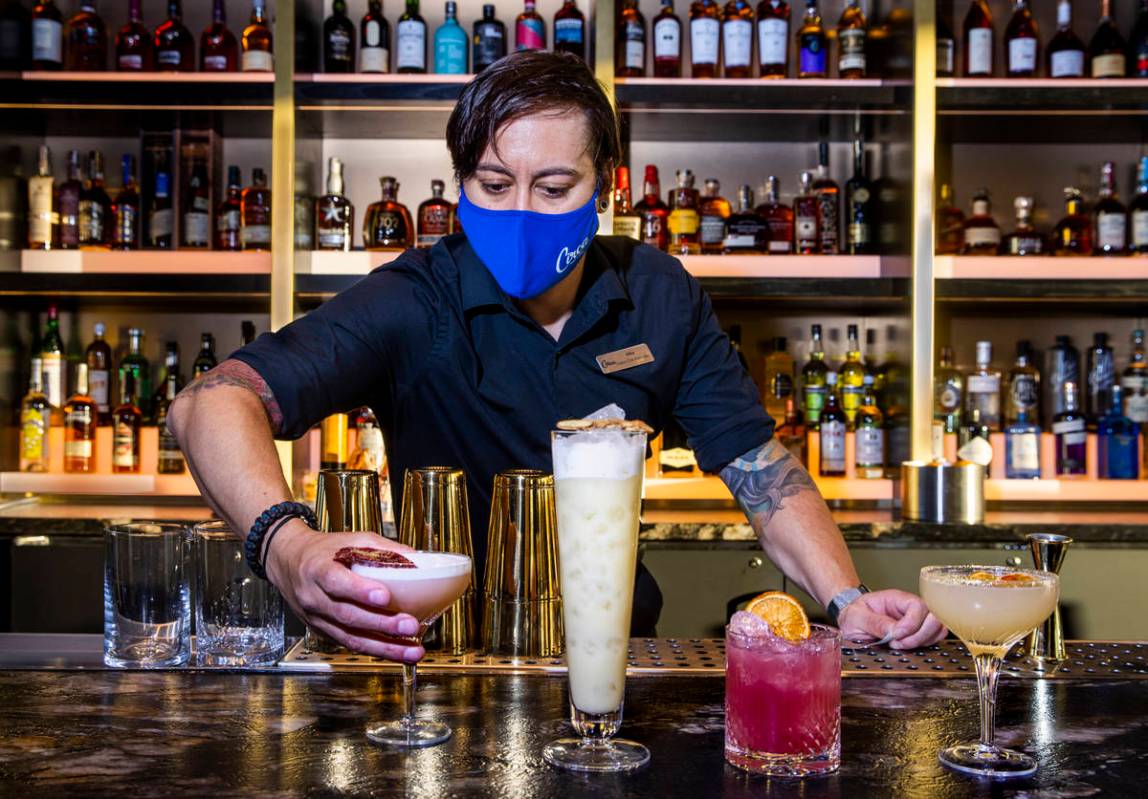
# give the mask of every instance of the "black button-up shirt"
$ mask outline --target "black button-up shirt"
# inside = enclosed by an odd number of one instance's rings
[[[762,407],[755,388],[714,315],[708,296],[677,260],[652,247],[622,237],[597,237],[588,251],[579,299],[557,342],[503,293],[461,233],[447,237],[431,250],[412,250],[276,333],[265,334],[234,355],[263,376],[283,411],[282,437],[297,438],[325,416],[367,405],[375,411],[386,439],[395,508],[401,508],[403,470],[437,464],[466,470],[476,574],[482,580],[494,474],[508,468],[552,469],[549,434],[559,419],[582,417],[612,402],[660,431],[672,415],[681,425],[703,471],[715,471],[770,439],[774,424]],[[640,576],[633,619],[635,632],[651,629],[661,603],[656,587],[646,575]],[[605,375],[595,357],[646,343],[655,360]]]

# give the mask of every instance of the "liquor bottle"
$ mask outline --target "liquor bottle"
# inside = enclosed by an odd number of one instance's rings
[[[805,425],[799,421],[795,403],[792,397],[787,402],[785,411],[784,422],[775,428],[774,436],[803,466],[807,465],[807,434]]]
[[[252,185],[243,190],[241,196],[241,218],[240,241],[243,250],[266,250],[270,248],[271,240],[271,192],[267,185],[264,170],[255,167],[252,174]]]
[[[785,0],[761,0],[757,8],[757,26],[760,75],[764,78],[786,78],[788,70],[788,52],[790,13],[790,4]]]
[[[95,403],[89,393],[88,365],[80,362],[77,366],[75,392],[68,400],[64,408],[64,471],[72,473],[85,473],[94,471],[94,444],[97,415]]]
[[[505,25],[495,17],[495,4],[484,4],[482,19],[475,22],[473,36],[473,68],[475,73],[479,73],[499,59],[505,56],[507,52],[507,38]]]
[[[1014,230],[1003,237],[999,250],[1001,255],[1024,256],[1045,254],[1047,250],[1045,239],[1035,228],[1032,224],[1033,198],[1021,196],[1015,198],[1014,205],[1016,212],[1016,226]]]
[[[779,202],[779,182],[777,176],[769,175],[766,181],[765,201],[754,209],[765,221],[769,231],[769,240],[768,253],[773,254],[789,254],[793,252],[794,234],[794,214],[792,208]]]
[[[167,419],[170,406],[178,393],[179,389],[175,374],[169,373],[164,383],[162,398],[156,403],[156,423],[158,430],[158,451],[157,474],[181,474],[185,472],[186,468],[185,460],[174,435],[167,427]]]
[[[674,419],[669,419],[662,434],[662,445],[659,454],[659,476],[666,477],[695,477],[698,472],[698,466],[694,452],[690,447],[685,432]]]
[[[213,369],[217,364],[217,359],[215,353],[215,345],[214,336],[209,332],[205,332],[201,334],[201,345],[199,353],[193,363],[192,370],[192,378],[193,380]]]
[[[1140,8],[1129,38],[1128,51],[1128,64],[1130,75],[1134,77],[1148,77],[1148,0],[1140,0]]]
[[[419,204],[417,215],[417,233],[416,246],[420,248],[431,248],[447,235],[451,234],[451,221],[454,211],[454,205],[443,198],[445,187],[444,181],[437,179],[431,181],[432,197]]]
[[[1123,370],[1120,381],[1124,402],[1124,413],[1131,420],[1141,425],[1148,423],[1148,358],[1145,351],[1145,330],[1137,329],[1132,332],[1132,351],[1128,366]]]
[[[863,141],[856,135],[853,142],[853,156],[854,168],[853,175],[845,185],[845,208],[846,252],[851,255],[870,254],[874,250],[873,233],[873,223],[875,215],[875,199],[872,185],[865,173],[865,155]]]
[[[352,247],[354,224],[354,207],[345,194],[343,162],[338,157],[330,157],[326,187],[327,194],[315,200],[316,236],[318,249],[328,251],[350,251]]]
[[[855,465],[857,478],[865,479],[880,479],[885,477],[885,443],[884,417],[878,407],[873,385],[874,379],[872,375],[865,375],[863,379],[863,391],[861,403],[857,410],[855,425]]]
[[[721,27],[720,22],[721,12],[716,0],[692,0],[689,23],[691,48],[691,77],[696,78],[712,78],[717,76],[720,60]]]
[[[105,28],[102,20],[96,10],[94,0],[82,0],[79,4],[79,9],[67,22],[64,29],[64,69],[72,71],[102,71],[106,69],[107,45]]]
[[[1053,255],[1074,256],[1087,256],[1092,254],[1092,226],[1080,190],[1067,186],[1064,190],[1066,206],[1066,215],[1055,225],[1053,237]]]
[[[186,189],[181,230],[183,248],[209,248],[211,241],[211,221],[210,188],[208,184],[207,168],[205,163],[199,161],[194,164]]]
[[[802,171],[799,176],[799,194],[794,197],[793,207],[794,215],[794,237],[795,251],[799,254],[815,254],[819,252],[819,241],[818,216],[819,200],[813,192],[813,176],[811,172]]]
[[[272,33],[267,21],[265,11],[265,0],[252,0],[252,11],[249,24],[243,31],[241,37],[242,50],[241,69],[245,72],[274,72]]]
[[[331,14],[323,23],[323,72],[328,73],[354,73],[356,64],[355,54],[356,46],[355,26],[347,15],[347,0],[333,0]]]
[[[15,72],[31,69],[31,16],[20,1],[0,4],[0,71]]]
[[[396,23],[396,72],[407,74],[421,74],[427,71],[426,63],[427,35],[425,22],[419,13],[419,0],[406,0],[405,11]]]
[[[613,202],[613,220],[612,233],[616,236],[623,236],[642,241],[642,218],[632,206],[631,201],[630,173],[628,167],[618,166],[615,171]]]
[[[838,184],[831,179],[829,171],[829,143],[823,140],[819,145],[819,155],[817,172],[812,187],[813,192],[817,199],[817,219],[819,242],[819,249],[822,254],[838,254],[840,250],[840,190]]]
[[[58,209],[58,241],[60,249],[78,249],[80,241],[79,214],[81,194],[84,188],[80,163],[80,153],[76,150],[70,150],[67,157],[66,180],[60,187],[57,201]]]
[[[1017,342],[1017,356],[1013,366],[1008,373],[1005,409],[1006,422],[1010,423],[1024,421],[1032,423],[1038,421],[1040,397],[1040,374],[1031,359],[1032,344],[1026,340]]]
[[[717,179],[709,178],[705,182],[699,208],[700,224],[700,246],[702,254],[721,254],[726,236],[727,224],[731,211],[730,203],[720,195],[720,183]]]
[[[515,51],[534,50],[547,50],[546,23],[537,12],[535,0],[524,0],[524,10],[516,17],[515,32]]]
[[[1039,425],[1027,419],[1010,423],[1005,428],[1005,479],[1039,479],[1041,475],[1040,468],[1040,453],[1041,431]]]
[[[1013,13],[1005,28],[1005,41],[1007,61],[1006,69],[1008,77],[1031,77],[1036,75],[1040,60],[1039,56],[1040,42],[1037,23],[1033,16],[1027,0],[1014,0]]]
[[[213,0],[212,21],[202,33],[200,39],[200,70],[207,72],[235,72],[238,67],[238,42],[226,24],[225,4],[223,0]]]
[[[155,193],[148,221],[148,247],[156,249],[171,249],[173,241],[174,217],[170,194],[170,174],[164,170],[156,173],[155,184]]]
[[[962,252],[967,255],[995,255],[999,252],[1001,243],[1001,231],[991,213],[991,203],[987,189],[980,189],[974,198],[972,204],[972,214],[965,222],[964,233],[965,244]]]
[[[1063,386],[1061,403],[1064,409],[1053,417],[1051,429],[1054,436],[1055,452],[1055,469],[1057,477],[1077,477],[1086,475],[1086,445],[1087,437],[1085,416],[1079,409],[1079,393],[1076,382],[1066,381]]]
[[[115,41],[116,51],[116,68],[120,71],[142,71],[149,72],[154,69],[154,59],[152,34],[142,22],[141,0],[129,0],[129,20],[117,33]]]
[[[57,306],[53,304],[48,307],[46,334],[41,344],[39,355],[41,360],[42,380],[42,387],[54,414],[58,414],[65,398],[65,365],[63,344],[59,330],[60,325]]]
[[[1131,221],[1131,239],[1129,249],[1131,253],[1142,255],[1148,255],[1148,156],[1142,156],[1139,161],[1137,176],[1137,193],[1129,207],[1129,214]]]
[[[1083,78],[1085,61],[1085,46],[1072,29],[1072,0],[1058,0],[1057,9],[1057,31],[1049,42],[1047,50],[1047,68],[1049,76],[1053,78]]]
[[[797,32],[797,47],[799,55],[798,66],[798,78],[827,78],[827,42],[816,0],[806,0],[806,8],[802,26]]]
[[[763,218],[754,211],[754,199],[752,187],[743,184],[738,190],[738,210],[729,217],[726,227],[727,231],[722,251],[727,254],[764,254],[768,251],[770,234],[768,226]]]
[[[676,186],[671,192],[670,212],[667,221],[670,238],[668,252],[675,255],[694,255],[700,253],[700,240],[699,231],[700,225],[698,192],[694,187],[695,178],[691,169],[685,169],[676,171]]]
[[[618,31],[614,35],[614,75],[623,78],[645,78],[645,18],[638,9],[638,0],[625,0],[618,15]],[[557,30],[553,35],[557,37]]]
[[[22,472],[48,472],[50,455],[49,434],[52,409],[47,397],[43,392],[42,361],[38,356],[31,359],[31,373],[28,392],[22,400],[20,415],[20,448],[18,469]]]
[[[586,58],[585,27],[585,20],[583,14],[577,7],[575,0],[565,0],[562,6],[555,15],[554,22],[554,51],[570,53],[584,59]]]
[[[774,337],[771,352],[765,357],[765,380],[763,402],[767,412],[776,420],[784,419],[787,401],[792,401],[795,391],[795,361],[787,351],[787,339],[783,337]]]
[[[101,321],[94,324],[94,338],[87,348],[85,355],[85,363],[90,395],[96,407],[98,425],[107,425],[110,420],[110,402],[112,351],[105,339],[105,325]]]
[[[821,413],[825,405],[827,380],[830,371],[824,360],[824,351],[822,341],[822,328],[820,324],[813,324],[812,328],[809,359],[802,368],[802,406],[806,424],[811,429],[818,429]]]
[[[669,228],[668,223],[669,209],[660,198],[660,186],[657,166],[647,165],[645,169],[643,193],[643,199],[637,203],[634,210],[642,219],[641,241],[664,251],[669,249]]]
[[[1115,381],[1115,363],[1112,349],[1108,344],[1108,337],[1106,333],[1098,332],[1094,334],[1094,345],[1088,350],[1087,359],[1085,407],[1090,423],[1094,423],[1109,407],[1110,397]]]
[[[863,362],[857,324],[849,324],[847,328],[847,348],[845,360],[839,372],[840,402],[851,430],[854,426],[857,410],[861,403],[863,392],[863,379],[867,372]]]
[[[319,24],[315,23],[311,15],[312,9],[308,3],[294,3],[295,27],[294,41],[295,45],[294,70],[296,74],[310,74],[318,72],[321,66],[321,48],[319,40]]]
[[[828,372],[826,376],[826,396],[824,406],[820,414],[818,427],[819,433],[820,475],[824,477],[843,477],[846,471],[845,444],[847,418],[838,401],[836,372]]]
[[[436,30],[434,38],[435,48],[435,73],[440,74],[466,74],[469,44],[468,37],[457,21],[457,4],[452,0],[447,2],[444,23]]]
[[[139,395],[136,378],[131,371],[121,374],[120,389],[120,401],[112,414],[112,436],[113,440],[112,473],[138,473],[140,469],[140,429],[142,425],[143,413],[136,400]]]
[[[1070,336],[1065,335],[1057,335],[1055,344],[1046,351],[1042,399],[1043,421],[1046,427],[1050,425],[1053,418],[1065,410],[1064,401],[1064,385],[1070,381],[1076,386],[1078,398],[1081,386],[1080,352],[1072,345]]]
[[[32,69],[37,70],[61,70],[63,65],[63,15],[52,0],[42,0],[33,7],[31,28],[32,36]]]
[[[940,200],[937,211],[936,253],[940,255],[954,255],[960,253],[964,246],[964,230],[965,218],[963,213],[954,205],[953,192],[950,184],[942,183],[940,193]]]
[[[338,413],[327,417],[322,421],[320,431],[320,468],[324,470],[337,469],[345,469],[348,461],[348,417],[346,413]]]
[[[174,71],[189,72],[195,70],[195,44],[193,36],[182,22],[182,13],[181,0],[168,0],[168,19],[158,26],[154,35],[154,43],[156,67],[158,71]]]
[[[991,13],[985,0],[972,0],[963,25],[963,74],[967,77],[991,77],[993,73],[993,25]]]
[[[139,250],[141,237],[140,197],[135,174],[135,155],[125,154],[122,157],[122,185],[112,205],[113,230],[112,247],[118,250]]]
[[[859,4],[859,0],[849,0],[844,9],[837,25],[838,45],[838,76],[843,79],[865,78],[867,69],[866,56],[867,22]]]
[[[256,337],[255,324],[248,320],[244,320],[241,324],[241,347],[246,346],[254,341]]]
[[[151,399],[151,408],[158,412],[159,407],[167,392],[166,385],[169,381],[174,380],[178,392],[183,386],[183,380],[180,367],[180,361],[178,343],[170,340],[165,346],[164,365],[163,370],[160,374],[155,392]]]
[[[242,247],[241,233],[242,207],[241,201],[242,191],[241,173],[239,166],[231,165],[228,169],[226,193],[216,210],[216,226],[215,249],[227,251],[239,251]]]
[[[294,176],[293,209],[293,242],[295,250],[315,250],[314,232],[315,234],[314,196],[310,184],[310,171],[301,163]]]
[[[680,18],[674,13],[673,0],[661,0],[661,9],[653,20],[654,77],[673,78],[681,77],[682,59],[682,24]],[[642,28],[643,49],[644,51],[644,24]],[[639,21],[642,16],[638,13]]]
[[[958,434],[958,458],[978,463],[987,467],[991,461],[994,454],[991,445],[991,429],[982,419],[980,409],[973,408],[968,412],[967,417]]]
[[[752,65],[754,14],[753,7],[749,0],[729,0],[725,6],[722,25],[723,76],[727,78],[747,78],[752,76]]]
[[[974,410],[980,423],[992,431],[1001,430],[1001,374],[991,366],[992,356],[992,342],[979,340],[976,344],[976,369],[966,378],[967,405],[966,409],[971,419]]]
[[[1119,384],[1112,387],[1106,410],[1097,423],[1098,465],[1098,475],[1100,479],[1138,479],[1140,470],[1139,457],[1140,427],[1122,413],[1122,393]]]
[[[939,364],[934,377],[934,424],[942,426],[944,433],[956,433],[960,429],[962,416],[964,395],[964,378],[960,371],[954,364],[953,349],[946,345],[942,350]]]
[[[1099,197],[1094,209],[1095,228],[1094,233],[1094,255],[1125,255],[1127,243],[1127,213],[1122,203],[1117,199],[1114,162],[1104,162],[1102,167]]]
[[[394,177],[386,176],[380,179],[382,196],[380,201],[370,204],[365,215],[363,233],[365,250],[389,250],[410,248],[413,243],[414,226],[408,209],[397,201],[399,183]]]
[[[80,194],[79,211],[79,249],[88,249],[103,250],[110,249],[114,223],[110,199],[104,187],[104,171],[103,156],[100,151],[94,150],[89,152],[89,179]]]
[[[941,77],[952,77],[955,73],[955,64],[956,44],[951,27],[945,15],[938,10],[936,21],[937,26],[936,33],[936,76]]]
[[[55,246],[53,232],[57,219],[54,209],[54,181],[51,164],[51,152],[48,145],[40,144],[38,151],[38,164],[36,174],[28,179],[28,217],[29,221],[28,236],[30,249],[49,250]]]
[[[390,37],[389,24],[383,15],[381,0],[369,0],[367,10],[360,22],[361,45],[359,53],[359,71],[365,73],[388,73],[390,69]]]
[[[1101,18],[1089,45],[1090,74],[1092,78],[1123,78],[1127,75],[1126,52],[1126,42],[1120,34],[1110,11],[1110,0],[1101,0]]]

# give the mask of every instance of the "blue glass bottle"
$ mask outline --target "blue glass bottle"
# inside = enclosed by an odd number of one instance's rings
[[[1063,410],[1054,416],[1051,427],[1055,440],[1056,460],[1056,473],[1058,477],[1072,477],[1086,475],[1086,446],[1087,436],[1085,415],[1079,410],[1079,393],[1075,381],[1066,381],[1063,386],[1062,399]]]
[[[1123,415],[1122,393],[1120,385],[1113,385],[1110,389],[1109,411],[1098,421],[1098,470],[1100,479],[1115,479],[1134,480],[1139,478],[1139,426]]]
[[[1006,479],[1039,479],[1041,475],[1040,464],[1040,449],[1041,427],[1025,418],[1007,425],[1005,431],[1006,465],[1005,463]]]
[[[467,70],[467,62],[469,46],[469,37],[457,21],[457,3],[452,1],[446,3],[446,17],[443,24],[437,30],[434,37],[435,49],[435,73],[440,74],[465,74]]]

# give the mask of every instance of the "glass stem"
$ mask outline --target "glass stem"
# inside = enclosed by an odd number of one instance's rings
[[[415,715],[416,673],[416,668],[417,664],[409,664],[403,663],[403,712],[402,721],[403,725],[408,727],[413,724]]]
[[[976,654],[974,658],[977,680],[980,709],[980,742],[982,747],[991,748],[995,747],[995,710],[996,694],[1001,658],[988,654]]]

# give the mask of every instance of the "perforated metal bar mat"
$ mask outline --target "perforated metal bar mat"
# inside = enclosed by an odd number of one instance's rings
[[[972,677],[974,672],[972,660],[963,644],[950,640],[937,645],[909,651],[851,645],[842,649],[842,669],[844,677]],[[1006,660],[1005,673],[1022,678],[1049,677],[1059,679],[1148,679],[1148,642],[1092,642],[1080,641],[1067,644],[1068,658],[1053,671],[1036,672],[1024,660],[1022,648],[1017,646]],[[725,656],[723,639],[640,639],[630,640],[627,674],[633,675],[721,675],[724,671]],[[564,658],[513,659],[471,653],[455,656],[438,653],[429,653],[419,665],[420,670],[440,672],[521,673],[539,672],[561,674],[566,670]],[[293,646],[279,664],[280,669],[304,672],[344,671],[374,671],[397,669],[398,665],[378,658],[350,653],[328,655],[309,651],[301,641]]]

